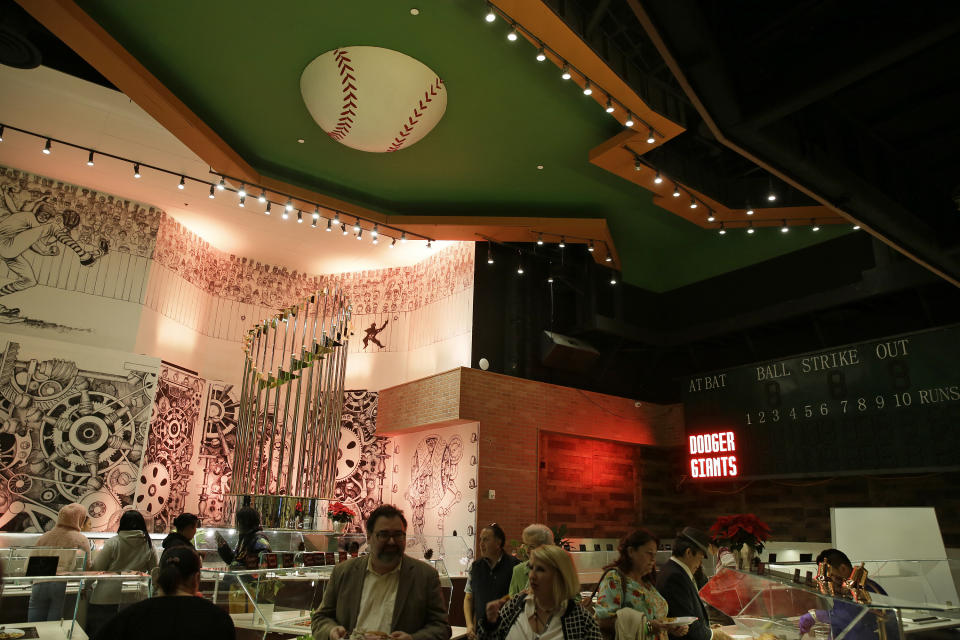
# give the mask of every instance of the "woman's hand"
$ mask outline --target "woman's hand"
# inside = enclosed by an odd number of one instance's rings
[[[686,624],[681,626],[673,626],[668,629],[668,634],[679,637],[684,636],[688,633],[689,628]]]
[[[504,596],[504,597],[487,603],[485,611],[487,620],[492,623],[496,622],[499,616],[499,612],[504,603],[505,603],[509,600],[509,596]]]

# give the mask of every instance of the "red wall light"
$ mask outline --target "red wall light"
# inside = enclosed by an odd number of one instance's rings
[[[735,452],[736,448],[736,437],[732,431],[721,431],[712,433],[693,435],[688,436],[688,444],[690,477],[695,479],[709,478],[735,477],[739,474]]]

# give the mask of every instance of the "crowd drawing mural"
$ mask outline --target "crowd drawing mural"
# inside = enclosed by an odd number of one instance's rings
[[[204,384],[204,380],[195,374],[164,362],[161,368],[153,409],[145,463],[142,470],[134,504],[146,517],[151,519],[154,532],[167,532],[174,517],[186,510],[185,505],[191,477],[195,426],[199,421]]]
[[[0,323],[30,319],[36,326],[56,326],[48,308],[35,297],[22,294],[47,287],[142,305],[207,337],[239,342],[253,320],[272,316],[277,310],[326,286],[341,285],[354,306],[355,327],[364,329],[350,345],[351,353],[407,352],[471,332],[474,255],[473,243],[455,243],[415,265],[338,274],[308,274],[220,251],[156,207],[10,168],[0,166],[0,255],[7,268],[0,272]],[[90,332],[104,331],[93,318],[79,313],[68,316],[75,329]]]
[[[42,531],[54,525],[60,507],[76,501],[86,507],[92,531],[115,530],[121,511],[132,505],[144,455],[159,366],[157,359],[79,347],[64,343],[0,336],[3,352],[0,377],[0,528],[15,531]]]

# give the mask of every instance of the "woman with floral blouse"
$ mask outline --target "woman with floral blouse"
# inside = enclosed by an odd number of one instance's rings
[[[598,598],[595,607],[595,613],[601,629],[607,637],[613,638],[617,611],[622,608],[631,608],[643,614],[646,619],[646,638],[665,640],[668,633],[674,636],[686,635],[688,628],[684,626],[667,626],[663,622],[668,612],[667,602],[655,588],[656,574],[655,561],[659,540],[646,530],[638,529],[625,537],[619,544],[619,558],[608,567],[598,588]]]

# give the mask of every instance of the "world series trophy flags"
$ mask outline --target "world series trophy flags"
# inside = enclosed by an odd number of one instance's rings
[[[317,506],[333,498],[349,336],[352,306],[338,286],[317,292],[296,304],[253,326],[244,336],[244,368],[240,399],[238,441],[234,458],[230,494],[225,514],[235,513],[249,496],[251,506],[259,510],[264,528],[297,528],[323,510]]]

